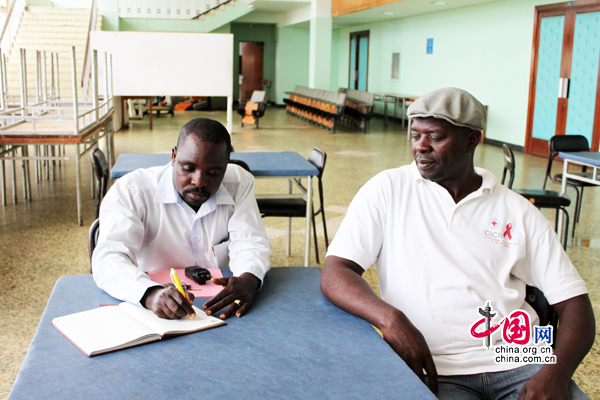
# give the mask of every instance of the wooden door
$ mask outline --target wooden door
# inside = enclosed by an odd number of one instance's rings
[[[536,17],[534,31],[534,44],[525,151],[544,156],[548,156],[548,141],[553,135],[576,134],[587,137],[592,149],[597,151],[600,137],[600,90],[598,90],[600,66],[600,1],[580,0],[567,3],[536,7]]]
[[[350,34],[350,50],[349,83],[349,88],[358,90],[367,91],[368,89],[368,61],[369,39],[369,31],[363,31],[359,32],[354,32]]]
[[[240,97],[241,100],[249,100],[251,97],[254,90],[262,90],[263,68],[264,42],[240,42],[240,51],[239,74],[241,78]]]

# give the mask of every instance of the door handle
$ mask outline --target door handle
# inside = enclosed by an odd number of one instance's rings
[[[568,98],[569,94],[570,79],[568,78],[559,78],[559,83],[558,98]]]

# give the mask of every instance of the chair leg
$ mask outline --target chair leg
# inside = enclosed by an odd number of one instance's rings
[[[286,256],[290,256],[291,252],[291,223],[292,221],[290,217],[288,217],[287,220],[287,230],[286,249]]]
[[[329,243],[327,230],[326,223],[326,219],[323,205],[321,205],[321,211],[323,224],[324,236],[325,236],[326,250],[328,249]]]
[[[584,187],[581,187],[581,191],[578,195],[577,200],[576,198],[575,212],[573,220],[573,223],[572,238],[574,238],[576,227],[579,222],[582,204]]]
[[[564,232],[556,232],[560,235],[562,233],[562,244],[565,251],[567,250],[568,239],[569,229],[569,215],[567,211],[564,207],[560,207],[556,209],[555,220],[555,231],[557,230],[558,220],[560,218],[560,214],[559,211],[561,210],[564,212],[566,221],[565,222]]]
[[[577,217],[576,222],[579,223],[580,215],[581,208],[582,204],[584,189],[584,188],[582,185],[579,199],[579,203],[577,209]]]
[[[579,189],[575,186],[573,186],[576,192],[575,208],[574,212],[572,237],[574,238],[574,235],[576,226],[578,219],[578,210],[580,199],[581,198]]]
[[[315,219],[315,215],[313,212],[312,218],[313,232],[315,248],[316,261],[318,265],[320,263],[319,258],[319,253],[318,249],[317,236]]]

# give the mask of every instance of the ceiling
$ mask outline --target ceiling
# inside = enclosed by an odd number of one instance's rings
[[[343,26],[358,25],[412,16],[423,14],[445,11],[458,8],[496,2],[504,0],[448,0],[444,1],[430,0],[402,0],[396,2],[345,15],[334,17],[333,20],[334,26]],[[450,3],[441,5],[432,3]],[[394,14],[388,15],[382,13],[392,13]]]
[[[392,3],[340,16],[333,17],[333,28],[366,24],[430,13],[439,12],[460,8],[496,2],[505,0],[400,0]],[[238,22],[271,23],[277,23],[280,15],[312,4],[310,0],[256,0],[251,2],[252,12],[240,18]],[[305,20],[296,24],[297,28],[302,26],[309,27],[309,21]],[[435,4],[440,2],[445,4]]]

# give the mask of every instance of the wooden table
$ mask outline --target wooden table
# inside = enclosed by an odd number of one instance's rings
[[[92,149],[98,146],[99,139],[105,137],[107,146],[107,158],[109,162],[109,174],[111,161],[114,157],[113,150],[114,146],[112,121],[114,108],[112,108],[98,120],[80,129],[75,127],[74,122],[48,121],[35,122],[35,126],[30,122],[25,122],[0,130],[0,144],[6,144],[9,148],[0,151],[0,160],[21,160],[27,163],[25,167],[28,175],[28,160],[38,161],[42,160],[53,161],[74,159],[76,164],[77,210],[78,223],[81,227],[83,223],[81,211],[81,157]],[[18,157],[13,147],[21,147],[25,148],[29,145],[65,145],[67,144],[75,145],[76,149],[75,157],[71,157],[52,154],[35,154],[31,156],[25,151]],[[4,191],[4,171],[2,163],[2,185]],[[24,185],[29,185],[28,178]],[[30,188],[25,190],[30,193]]]
[[[407,95],[403,94],[391,93],[374,93],[376,101],[382,101],[384,104],[384,127],[387,128],[388,124],[388,115],[387,111],[388,107],[388,102],[394,102],[394,117],[396,114],[396,108],[398,103],[402,103],[402,113],[401,117],[402,121],[402,126],[403,128],[405,123],[406,105],[407,101],[414,101],[419,97],[417,96]]]

